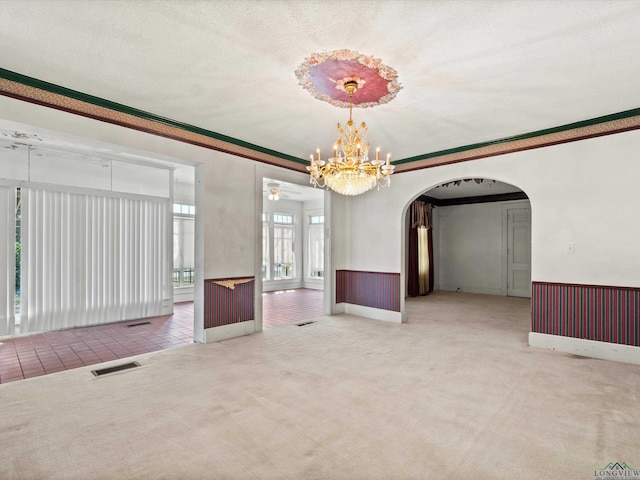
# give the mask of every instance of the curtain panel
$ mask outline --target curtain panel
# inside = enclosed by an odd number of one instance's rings
[[[408,256],[407,289],[408,296],[414,296],[425,295],[433,290],[433,279],[434,275],[433,268],[432,227],[432,219],[433,205],[420,201],[415,201],[411,204],[409,213],[410,217]]]
[[[22,300],[21,333],[46,331],[160,315],[166,291],[171,286],[167,233],[169,226],[169,199],[125,198],[31,188],[23,188],[22,193]]]

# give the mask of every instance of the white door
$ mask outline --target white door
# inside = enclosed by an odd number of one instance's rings
[[[507,275],[508,279],[507,290],[507,296],[527,297],[531,298],[531,213],[530,208],[515,208],[507,210]]]

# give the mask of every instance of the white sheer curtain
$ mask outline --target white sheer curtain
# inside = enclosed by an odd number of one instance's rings
[[[194,250],[195,242],[195,219],[192,217],[180,217],[174,216],[173,221],[173,270],[179,270],[180,280],[179,285],[190,285],[185,282],[184,273],[185,270],[193,270],[195,267],[195,254]]]
[[[16,187],[0,186],[0,336],[15,334],[15,254],[16,232]]]
[[[160,315],[164,294],[170,280],[167,233],[169,213],[169,200],[146,198],[125,198],[33,188],[23,188],[22,193],[22,295],[21,332],[37,332]]]
[[[324,273],[324,224],[315,224],[309,226],[309,246],[308,250],[309,254],[309,268],[308,277],[322,277]]]

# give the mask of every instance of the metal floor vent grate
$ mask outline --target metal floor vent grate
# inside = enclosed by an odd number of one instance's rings
[[[306,322],[295,324],[298,326],[304,326],[309,325],[317,322],[313,321],[308,321]]]
[[[93,376],[100,376],[124,370],[135,368],[141,366],[137,361],[128,363],[102,369],[92,370]]]
[[[141,322],[132,324],[129,324],[123,325],[128,328],[130,327],[134,327],[138,326],[151,324],[150,320],[145,322]]]

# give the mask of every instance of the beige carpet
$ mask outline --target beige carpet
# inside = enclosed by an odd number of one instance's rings
[[[323,317],[312,325],[275,327],[263,333],[210,345],[194,345],[138,356],[142,367],[97,378],[90,373],[91,367],[0,385],[0,479],[581,479],[594,479],[594,471],[615,460],[640,467],[640,367],[528,348],[529,300],[439,292],[408,303],[409,324],[399,325],[347,316]]]

